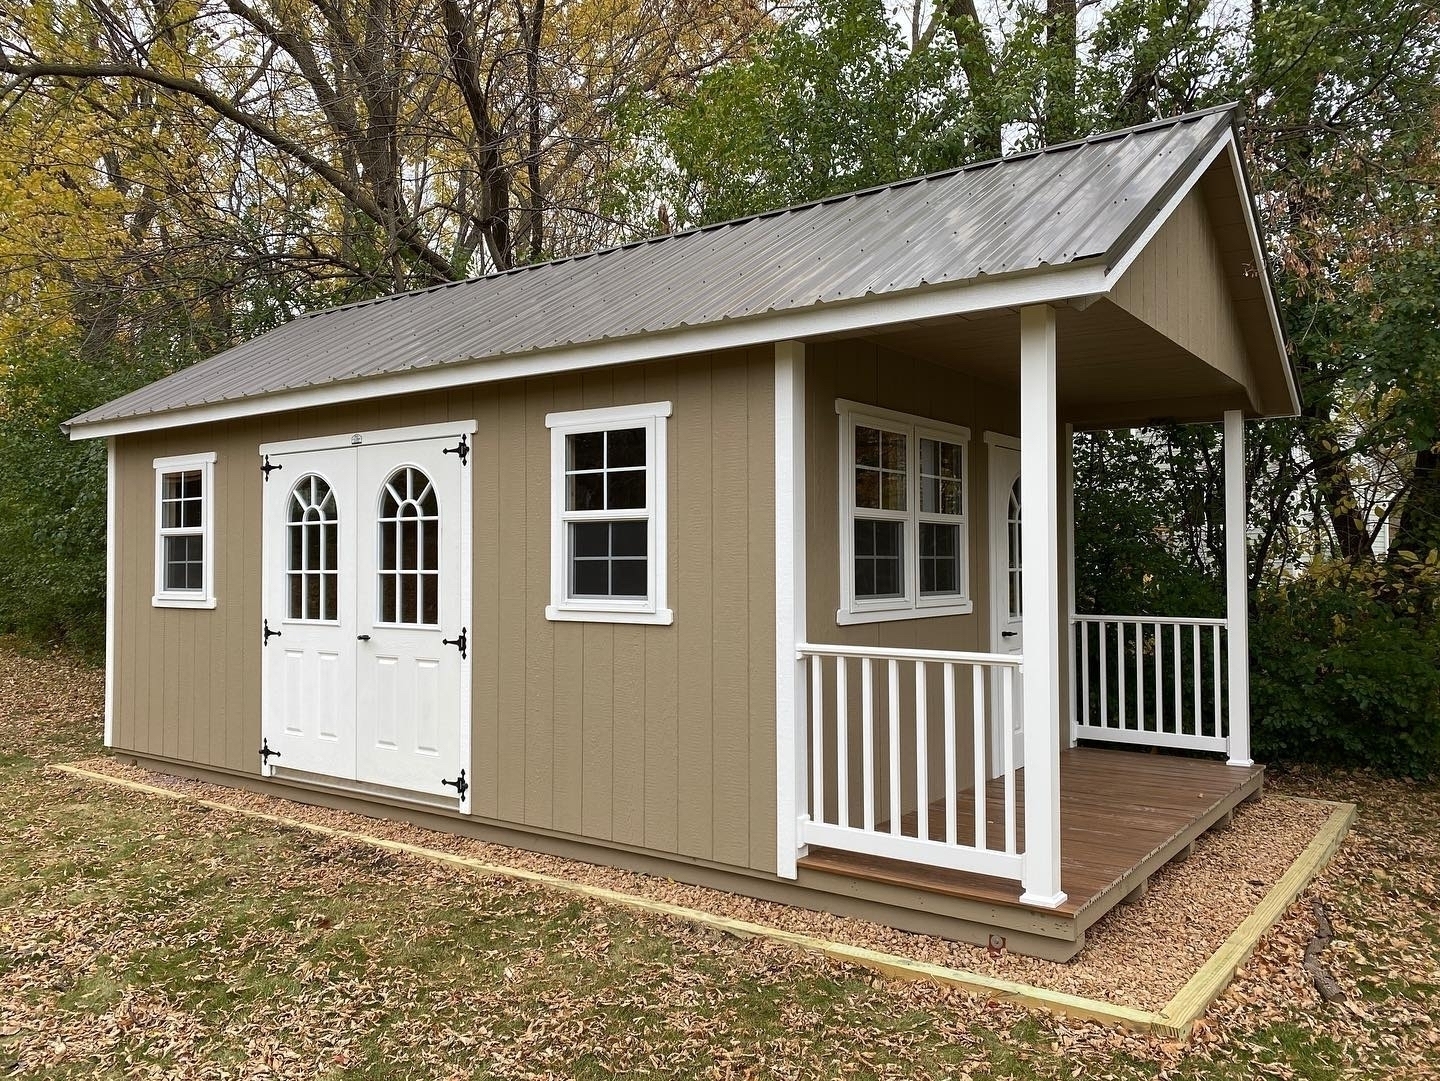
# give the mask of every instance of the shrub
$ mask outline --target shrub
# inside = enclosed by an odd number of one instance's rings
[[[1411,557],[1388,562],[1318,565],[1302,577],[1262,589],[1256,597],[1251,632],[1253,746],[1256,759],[1264,761],[1305,761],[1344,766],[1369,765],[1389,773],[1425,777],[1440,773],[1440,566],[1433,551],[1425,562]]]

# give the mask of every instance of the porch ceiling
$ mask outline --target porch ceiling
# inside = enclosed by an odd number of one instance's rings
[[[1174,421],[1215,422],[1228,409],[1253,410],[1244,387],[1105,298],[1084,308],[1062,307],[1057,310],[1058,387],[1061,418],[1079,428],[1117,427]],[[864,336],[864,340],[936,364],[970,373],[987,382],[1019,391],[1020,320],[1018,310],[1002,310],[979,315],[905,324],[893,330]]]

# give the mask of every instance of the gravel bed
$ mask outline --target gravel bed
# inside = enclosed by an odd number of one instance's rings
[[[1158,1012],[1241,922],[1308,845],[1331,812],[1325,806],[1271,794],[1238,807],[1232,824],[1199,838],[1189,859],[1168,865],[1152,877],[1150,891],[1139,901],[1115,908],[1089,929],[1086,948],[1070,963],[1056,963],[901,931],[878,924],[759,900],[628,871],[540,854],[359,814],[311,806],[286,799],[158,773],[109,758],[97,758],[76,765],[238,807],[409,843],[776,927],[996,977]]]

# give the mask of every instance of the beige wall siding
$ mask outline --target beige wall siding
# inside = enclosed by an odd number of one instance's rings
[[[767,348],[433,394],[117,439],[117,611],[115,740],[118,748],[246,773],[257,772],[260,731],[260,442],[474,418],[474,590],[472,676],[474,812],[497,821],[752,869],[775,869],[774,664],[773,351]],[[550,440],[543,418],[551,411],[657,400],[675,403],[669,426],[669,592],[676,623],[669,627],[550,622],[543,615],[549,598]],[[215,450],[216,610],[153,609],[154,457]]]
[[[1109,295],[1112,301],[1249,390],[1251,379],[1241,331],[1226,275],[1225,262],[1201,191],[1191,192],[1137,258]]]

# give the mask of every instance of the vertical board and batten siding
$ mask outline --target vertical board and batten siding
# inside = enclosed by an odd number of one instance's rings
[[[1226,261],[1203,193],[1197,189],[1185,198],[1119,280],[1109,296],[1114,303],[1253,393],[1253,382],[1241,328],[1227,276]]]
[[[923,361],[863,340],[845,340],[810,346],[806,370],[807,454],[808,636],[813,643],[983,652],[990,649],[990,608],[987,431],[1012,434],[1018,430],[1018,400],[1013,390],[984,383],[965,371]],[[969,428],[967,487],[968,568],[973,611],[968,615],[920,618],[842,626],[835,620],[840,601],[839,419],[835,400],[847,399]],[[931,752],[927,784],[933,799],[943,792],[943,716],[939,668],[931,666],[927,688],[927,742]],[[914,704],[913,667],[901,665],[900,712],[902,719],[902,812],[914,810]],[[967,668],[957,668],[957,779],[967,789],[973,774],[970,727],[973,722]],[[853,821],[860,816],[859,666],[852,661],[849,682],[851,736],[848,757]],[[875,664],[876,732],[885,730],[886,674],[884,664]],[[882,779],[888,770],[887,740],[876,738],[875,769]],[[832,776],[836,766],[833,742],[826,749],[827,770]],[[827,786],[827,815],[834,815],[834,783]],[[833,725],[834,695],[828,695],[826,709]]]
[[[380,401],[117,438],[117,606],[115,745],[118,749],[249,775],[258,774],[261,648],[261,442],[473,418],[478,424],[471,461],[474,505],[472,704],[473,811],[481,819],[750,870],[775,869],[774,536],[774,352],[768,347]],[[669,627],[547,621],[550,586],[550,438],[544,415],[556,411],[660,400],[674,402],[668,426],[669,594],[676,621]],[[154,457],[215,450],[216,609],[152,608],[154,540]]]

